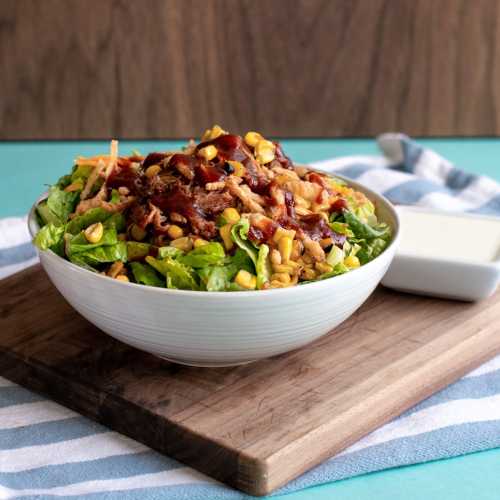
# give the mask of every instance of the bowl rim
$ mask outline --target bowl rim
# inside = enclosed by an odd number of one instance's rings
[[[279,294],[283,295],[287,294],[300,293],[313,287],[317,288],[326,286],[334,278],[336,283],[348,280],[353,273],[360,273],[371,267],[388,252],[396,247],[400,238],[400,218],[395,206],[385,197],[367,187],[363,184],[336,173],[304,165],[311,169],[336,177],[344,181],[351,186],[365,193],[376,206],[381,202],[389,212],[394,222],[393,237],[390,244],[381,254],[371,261],[349,272],[323,280],[315,281],[301,285],[297,285],[289,287],[263,290],[233,291],[224,291],[220,292],[209,291],[184,290],[163,288],[116,280],[109,280],[109,277],[85,269],[59,256],[51,250],[42,251],[37,248],[37,252],[46,254],[53,258],[58,259],[71,270],[87,276],[105,280],[108,284],[113,283],[117,285],[138,288],[144,291],[169,295],[180,295],[198,297],[219,297],[222,301],[229,297],[233,298],[263,297]],[[39,203],[48,197],[48,190],[38,197],[29,212],[27,222],[29,233],[33,239],[40,228],[36,216],[36,208]]]

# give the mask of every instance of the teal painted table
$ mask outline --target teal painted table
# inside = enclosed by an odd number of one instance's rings
[[[479,500],[498,500],[500,496],[500,448],[451,459],[387,470],[308,489],[297,493],[275,497],[290,500],[386,500],[390,499],[419,500],[425,499],[454,500],[470,499]],[[36,197],[44,190],[43,185],[51,183],[67,171],[75,156],[101,153],[107,149],[106,142],[0,142],[0,156],[2,180],[0,184],[0,217],[25,214]],[[500,139],[427,139],[419,142],[434,149],[465,170],[488,175],[500,181]],[[357,139],[327,140],[282,140],[286,152],[296,161],[306,163],[336,156],[366,154],[377,154],[377,149],[374,140]],[[119,147],[126,154],[134,148],[142,152],[170,149],[182,144],[177,141],[122,141]]]

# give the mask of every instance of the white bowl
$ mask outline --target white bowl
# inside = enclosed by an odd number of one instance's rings
[[[318,282],[282,289],[242,292],[203,292],[163,289],[118,281],[81,268],[49,251],[39,252],[41,264],[60,293],[80,314],[107,334],[131,346],[181,364],[211,367],[237,365],[276,355],[299,348],[328,333],[355,312],[368,297],[383,277],[393,258],[399,237],[399,222],[397,213],[388,200],[355,182],[348,181],[350,185],[366,194],[375,204],[380,219],[390,224],[393,230],[393,240],[386,250],[374,260],[348,273]],[[27,221],[32,236],[39,230],[34,210],[35,204]]]

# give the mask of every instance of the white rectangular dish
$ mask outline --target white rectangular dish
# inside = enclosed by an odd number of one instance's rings
[[[489,216],[440,211],[415,207],[399,206],[397,210],[401,221],[401,242],[391,266],[382,281],[384,286],[400,291],[468,301],[477,301],[492,295],[496,289],[500,278],[500,218]]]

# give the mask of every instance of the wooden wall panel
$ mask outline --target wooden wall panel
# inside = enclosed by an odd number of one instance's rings
[[[255,129],[278,136],[366,136],[393,129],[416,135],[500,135],[500,0],[69,0],[0,0],[0,138],[186,137],[196,134],[215,121],[232,130]]]

